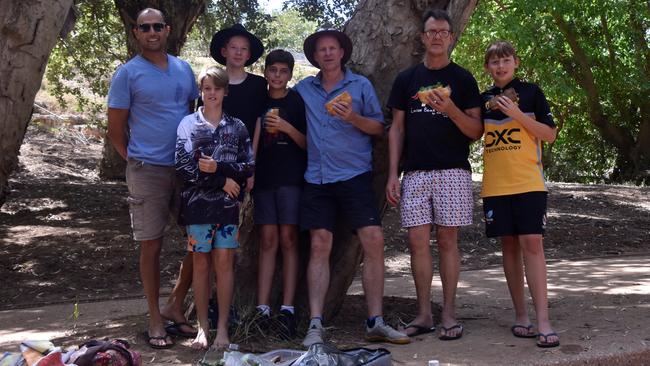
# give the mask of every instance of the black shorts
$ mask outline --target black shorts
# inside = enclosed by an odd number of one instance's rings
[[[519,194],[489,197],[483,197],[483,203],[484,215],[486,226],[486,235],[489,237],[496,237],[514,235],[539,234],[544,234],[546,222],[547,192],[528,192]]]
[[[380,226],[379,216],[372,187],[372,172],[367,172],[345,181],[323,184],[316,184],[306,183],[302,197],[300,225],[303,230],[324,229],[333,232],[336,221],[337,214],[342,214],[350,228],[355,231],[360,228],[368,226]]]

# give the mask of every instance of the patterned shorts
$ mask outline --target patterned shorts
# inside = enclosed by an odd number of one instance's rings
[[[403,227],[413,227],[432,223],[437,225],[454,227],[472,224],[473,200],[472,189],[471,172],[463,169],[448,169],[444,170],[414,171],[405,174],[402,181],[401,206],[401,218]]]
[[[194,225],[187,225],[188,245],[188,251],[200,253],[209,253],[214,249],[235,249],[239,247],[238,238],[238,225],[204,224],[196,224]]]

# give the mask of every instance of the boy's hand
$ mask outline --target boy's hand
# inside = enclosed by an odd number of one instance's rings
[[[290,123],[279,116],[267,114],[265,118],[265,128],[274,131],[274,130],[286,133],[288,133],[290,128],[292,127]]]
[[[435,89],[426,95],[427,104],[435,110],[442,113],[448,114],[448,113],[454,104],[450,97],[446,95],[440,90]]]
[[[400,193],[401,189],[399,180],[397,176],[389,176],[386,187],[386,198],[389,203],[393,206],[397,206],[401,198]]]
[[[523,114],[519,108],[517,103],[513,102],[511,99],[506,96],[497,96],[497,105],[498,109],[508,116],[514,119],[520,119],[521,115]]]
[[[238,197],[240,191],[240,187],[239,184],[232,179],[230,178],[226,178],[226,181],[222,189],[228,196],[234,199],[234,198]]]
[[[201,157],[200,157],[198,162],[199,170],[206,173],[215,173],[217,169],[217,163],[213,158],[202,153],[201,152]]]

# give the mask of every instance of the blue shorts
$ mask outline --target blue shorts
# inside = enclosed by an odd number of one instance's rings
[[[214,249],[235,249],[239,247],[238,238],[238,225],[204,224],[197,224],[195,225],[187,225],[188,245],[188,251],[200,253],[209,253]]]
[[[300,198],[302,190],[301,186],[280,186],[275,188],[259,190],[255,190],[253,194],[254,202],[254,218],[255,224],[262,225],[299,225],[299,216]]]

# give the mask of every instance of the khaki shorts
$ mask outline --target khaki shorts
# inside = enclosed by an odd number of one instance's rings
[[[126,178],[129,194],[127,200],[129,204],[132,230],[134,239],[138,241],[151,240],[161,238],[171,215],[177,220],[180,207],[180,182],[177,178],[175,168],[148,164],[130,158],[127,163]]]

